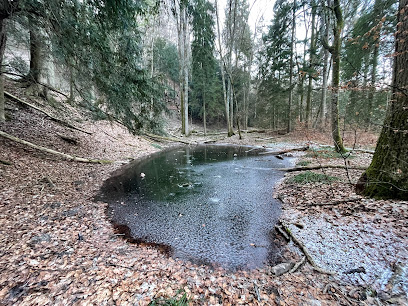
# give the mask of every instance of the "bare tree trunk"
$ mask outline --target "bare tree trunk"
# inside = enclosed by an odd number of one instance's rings
[[[6,122],[5,121],[5,105],[4,88],[4,84],[3,63],[4,55],[6,44],[6,19],[4,18],[5,19],[0,19],[0,123]]]
[[[294,53],[295,28],[296,24],[295,25],[296,4],[296,0],[293,2],[292,15],[292,21],[291,38],[291,42],[290,46],[291,50],[290,56],[289,79],[289,97],[287,115],[287,131],[288,133],[292,131],[292,115],[293,93],[293,71],[294,59],[293,61]]]
[[[184,75],[184,121],[185,121],[184,125],[184,129],[182,133],[187,136],[189,135],[188,108],[188,96],[189,84],[188,57],[189,38],[188,31],[188,21],[187,10],[184,6],[183,13],[183,35],[184,59],[183,63]]]
[[[327,90],[328,80],[329,68],[328,70],[329,64],[329,52],[325,47],[323,51],[324,53],[323,65],[322,78],[322,85],[321,102],[320,125],[322,127],[326,127],[328,118],[327,105]],[[329,37],[329,19],[327,14],[323,14],[322,19],[322,26],[325,28],[321,30],[324,34],[324,40],[328,41]],[[322,0],[322,7],[324,4],[324,0]]]
[[[223,97],[224,101],[226,118],[228,134],[228,137],[230,137],[234,134],[233,131],[230,120],[229,113],[229,105],[227,97],[226,79],[225,76],[225,63],[222,50],[221,37],[220,27],[219,22],[218,5],[218,1],[216,0],[215,0],[215,7],[217,26],[217,33],[220,58],[220,67],[222,80],[223,90]]]
[[[368,96],[368,111],[366,115],[366,128],[369,129],[371,124],[370,124],[372,112],[373,104],[374,94],[376,90],[376,79],[378,60],[379,53],[380,35],[382,24],[380,20],[382,17],[381,6],[382,4],[380,0],[376,0],[374,6],[374,13],[376,18],[375,21],[379,23],[377,30],[376,28],[377,33],[373,33],[375,38],[373,43],[374,45],[371,64],[372,65],[370,85]]]
[[[336,24],[334,28],[334,43],[332,49],[333,72],[332,73],[332,103],[331,107],[332,135],[334,143],[335,148],[337,152],[346,152],[344,147],[342,138],[340,134],[339,117],[339,93],[340,71],[340,62],[341,40],[341,34],[343,27],[343,18],[342,11],[340,5],[340,0],[334,0],[334,10],[336,17]]]
[[[203,92],[203,122],[204,132],[204,136],[208,135],[207,134],[206,119],[206,104],[205,89]]]
[[[316,7],[314,1],[311,2],[312,10],[312,24],[311,33],[310,50],[309,69],[310,69],[308,81],[308,87],[306,105],[306,128],[309,128],[310,126],[311,121],[312,117],[312,101],[313,79],[313,74],[312,70],[314,69],[315,44],[315,27]]]

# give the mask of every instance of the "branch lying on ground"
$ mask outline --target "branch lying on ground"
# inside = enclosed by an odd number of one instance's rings
[[[51,119],[72,129],[74,129],[90,135],[93,133],[84,130],[80,128],[76,127],[69,123],[61,119],[55,117],[46,111],[28,102],[24,101],[17,97],[5,91],[4,94],[5,96],[18,102],[22,104],[30,107],[44,114]]]
[[[273,155],[278,155],[288,153],[294,151],[305,151],[309,149],[309,146],[305,146],[305,147],[294,148],[280,151],[268,151],[259,153],[261,156],[261,154],[264,155],[270,154]]]
[[[346,166],[348,167],[341,165],[319,165],[317,166],[305,166],[286,168],[275,168],[272,170],[277,170],[289,172],[303,171],[308,170],[312,170],[323,169],[332,168],[337,169],[335,168],[342,169],[348,169],[361,170],[365,170],[369,167],[355,166]]]
[[[0,131],[0,136],[18,143],[23,144],[38,150],[44,152],[59,156],[69,160],[80,162],[89,163],[102,163],[100,164],[107,163],[112,163],[112,161],[107,160],[103,160],[89,159],[73,156],[60,152],[44,147],[40,146],[13,136],[4,132]]]
[[[155,139],[167,141],[174,142],[178,142],[190,145],[193,145],[197,143],[195,143],[189,142],[178,138],[172,137],[166,137],[153,134],[145,133],[144,135],[150,138]]]
[[[307,206],[333,206],[350,202],[355,202],[363,199],[359,197],[356,198],[350,198],[342,200],[335,201],[324,203],[315,203],[307,204]]]
[[[299,247],[306,257],[309,263],[312,265],[313,269],[321,273],[332,275],[336,274],[335,272],[326,270],[321,268],[317,265],[306,247],[301,240],[298,239],[292,232],[289,228],[287,224],[282,221],[281,222],[281,223],[286,232]]]

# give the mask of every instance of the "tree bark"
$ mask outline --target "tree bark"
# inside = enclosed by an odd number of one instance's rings
[[[357,192],[371,197],[386,198],[396,198],[408,200],[408,95],[408,0],[399,0],[398,21],[396,35],[396,44],[394,58],[393,78],[392,85],[393,89],[392,98],[388,107],[386,118],[378,141],[371,165],[361,177],[356,187]]]

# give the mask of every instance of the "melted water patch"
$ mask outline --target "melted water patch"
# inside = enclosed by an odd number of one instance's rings
[[[209,263],[232,269],[259,267],[271,260],[276,259],[277,247],[272,240],[271,234],[281,212],[280,203],[272,198],[272,189],[275,183],[283,177],[282,173],[272,168],[287,167],[290,163],[290,159],[281,160],[269,155],[258,155],[260,149],[232,146],[198,146],[193,148],[187,147],[159,153],[129,166],[107,181],[101,191],[103,200],[109,203],[108,213],[114,223],[126,225],[130,228],[132,237],[150,242],[172,246],[174,257],[200,263]]]

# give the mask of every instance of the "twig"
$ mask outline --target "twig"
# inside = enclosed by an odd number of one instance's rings
[[[301,240],[300,240],[292,233],[287,224],[285,224],[282,220],[281,222],[282,226],[295,243],[296,243],[304,254],[311,265],[312,265],[313,269],[321,273],[326,274],[332,275],[336,274],[335,272],[326,270],[321,268],[317,265],[312,257],[306,247]]]
[[[355,202],[360,200],[363,198],[347,198],[349,199],[340,200],[331,202],[321,203],[313,203],[306,205],[309,206],[333,206],[345,203],[351,202]]]
[[[301,260],[295,264],[293,268],[289,271],[289,273],[293,273],[297,271],[301,266],[302,265],[303,265],[306,259],[306,256],[303,256]]]

